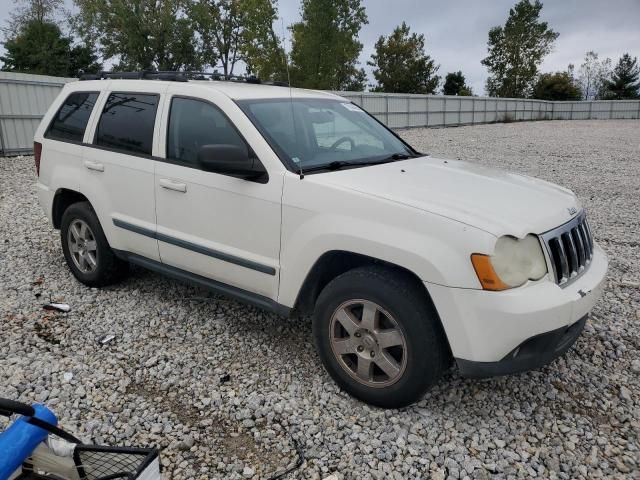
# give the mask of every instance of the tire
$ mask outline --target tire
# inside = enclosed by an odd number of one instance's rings
[[[63,252],[67,263],[74,276],[81,282],[90,287],[102,287],[115,283],[123,278],[128,272],[128,263],[119,259],[109,245],[99,221],[89,202],[79,202],[71,205],[63,213],[60,232]],[[85,247],[78,250],[78,245]],[[77,238],[81,239],[78,244]],[[72,252],[73,247],[76,251]]]
[[[423,287],[407,274],[384,267],[373,266],[354,269],[337,277],[326,286],[318,297],[313,318],[313,334],[317,349],[327,371],[343,390],[367,403],[384,408],[400,408],[411,404],[420,399],[425,392],[439,380],[450,362],[450,352],[444,331],[434,308]]]

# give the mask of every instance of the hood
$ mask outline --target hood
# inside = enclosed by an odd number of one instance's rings
[[[521,237],[529,233],[540,234],[569,221],[581,208],[574,194],[569,190],[542,180],[494,169],[469,162],[434,158],[428,156],[384,164],[343,170],[310,176],[308,180],[343,189],[351,190],[449,218],[479,228],[497,236],[506,234]]]

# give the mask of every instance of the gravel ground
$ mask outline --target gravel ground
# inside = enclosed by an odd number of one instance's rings
[[[65,265],[57,233],[48,225],[36,199],[32,157],[0,160],[0,396],[47,403],[60,414],[62,426],[95,443],[161,446],[165,478],[268,478],[272,473],[295,463],[297,441],[307,460],[286,478],[445,478],[532,477],[557,478],[640,478],[640,354],[640,291],[639,234],[640,121],[558,121],[407,131],[401,134],[417,147],[436,155],[472,160],[554,181],[575,190],[586,206],[597,239],[611,258],[608,285],[575,349],[546,368],[521,375],[482,381],[464,380],[453,371],[415,406],[396,411],[372,408],[340,392],[321,367],[311,341],[309,321],[286,320],[139,269],[124,283],[100,290],[86,288],[73,279]],[[41,305],[52,300],[70,303],[70,313],[45,312]],[[96,344],[96,336],[113,333],[116,340],[104,346]]]

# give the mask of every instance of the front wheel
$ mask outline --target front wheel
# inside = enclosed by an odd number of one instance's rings
[[[347,392],[368,403],[387,408],[398,408],[411,404],[420,398],[428,388],[438,381],[447,365],[449,352],[443,329],[423,287],[406,274],[381,267],[365,267],[349,271],[339,276],[327,285],[318,298],[313,320],[314,337],[319,354],[329,374]]]

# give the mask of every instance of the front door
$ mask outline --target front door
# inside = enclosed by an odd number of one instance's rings
[[[282,177],[276,174],[264,184],[201,170],[196,159],[200,146],[216,144],[236,145],[250,150],[245,140],[227,116],[213,103],[198,99],[174,96],[167,110],[166,160],[157,162],[155,178],[157,236],[161,262],[272,299],[277,298],[281,216]]]

